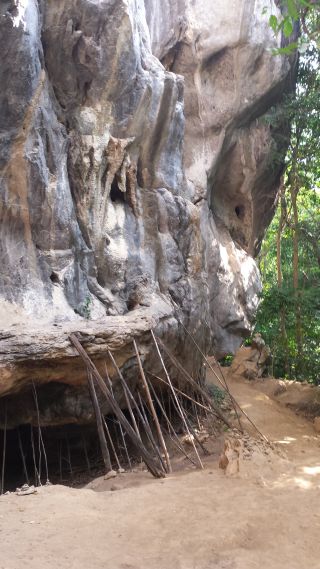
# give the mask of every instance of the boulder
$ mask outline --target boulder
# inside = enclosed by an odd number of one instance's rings
[[[271,352],[269,347],[265,345],[265,343],[260,334],[255,334],[255,335],[250,346],[243,346],[237,351],[230,367],[230,373],[241,376],[251,380],[261,378],[266,370],[268,365],[270,362],[270,358]]]

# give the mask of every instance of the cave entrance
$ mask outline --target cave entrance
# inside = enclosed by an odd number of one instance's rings
[[[160,377],[154,376],[156,383],[142,374],[143,383],[138,383],[135,373],[131,371],[131,375],[124,380],[110,384],[110,391],[105,393],[106,400],[100,401],[94,387],[92,377],[88,375],[89,388],[75,387],[53,382],[36,387],[32,381],[32,388],[0,398],[0,492],[12,491],[25,484],[38,486],[49,482],[81,487],[91,479],[106,474],[128,470],[143,462],[152,475],[159,478],[171,471],[169,453],[178,452],[193,465],[203,467],[196,445],[207,456],[208,452],[196,432],[206,428],[208,434],[217,432],[215,406],[206,408],[203,403],[211,405],[209,392],[203,400],[204,389],[194,381],[184,386],[185,392],[176,389]],[[185,436],[193,448],[193,458],[184,447]],[[167,440],[168,448],[164,441],[164,434]],[[75,344],[81,344],[72,337]],[[101,376],[95,372],[100,382]],[[114,415],[110,414],[110,409],[114,410]]]
[[[66,425],[55,427],[38,427],[28,424],[11,429],[0,430],[0,492],[12,491],[26,483],[37,486],[45,484],[48,480],[52,483],[58,483],[73,486],[80,486],[86,483],[92,478],[105,474],[105,470],[102,458],[97,431],[95,424],[85,425]],[[114,426],[115,417],[109,416],[105,418],[114,441],[117,454],[125,468],[127,465],[126,458]],[[115,469],[117,469],[116,460],[110,448],[110,457]]]

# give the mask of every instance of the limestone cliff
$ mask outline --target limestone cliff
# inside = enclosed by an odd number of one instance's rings
[[[85,420],[91,412],[86,407],[85,371],[68,340],[70,330],[81,331],[89,351],[103,366],[106,342],[114,349],[127,378],[134,377],[131,339],[138,336],[146,367],[157,369],[148,331],[153,327],[190,370],[196,371],[201,364],[179,324],[179,318],[195,335],[205,351],[219,356],[234,351],[250,332],[261,286],[254,257],[274,208],[282,167],[274,158],[275,149],[279,155],[278,134],[264,119],[265,113],[279,102],[294,81],[293,61],[270,53],[277,41],[268,25],[269,14],[279,10],[271,0],[266,14],[264,0],[25,0],[5,0],[0,5],[0,39],[2,59],[0,70],[0,207],[1,229],[0,314],[0,394],[17,393],[34,381],[43,384],[47,411],[43,411],[43,423]],[[26,411],[20,421],[33,421]]]

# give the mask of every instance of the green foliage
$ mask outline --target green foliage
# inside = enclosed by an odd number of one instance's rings
[[[283,34],[286,39],[292,38],[293,40],[280,48],[272,50],[275,55],[281,54],[289,55],[297,49],[303,54],[311,45],[320,47],[320,4],[318,0],[281,0],[281,16],[272,14],[269,19],[269,24],[275,35]],[[298,24],[300,29],[299,39],[294,38]],[[268,10],[266,6],[264,13]]]
[[[234,358],[234,356],[232,355],[227,355],[219,361],[220,365],[222,365],[224,367],[230,367]]]
[[[271,109],[266,119],[271,128],[277,125],[277,121],[287,119],[292,125],[291,140],[286,159],[282,208],[283,219],[281,218],[280,205],[266,235],[259,257],[259,263],[264,286],[261,305],[258,312],[256,330],[260,332],[271,348],[273,355],[273,372],[275,376],[309,380],[315,383],[320,382],[320,56],[319,51],[312,45],[300,60],[297,89],[295,96],[285,99],[279,116]],[[294,289],[293,241],[294,235],[298,235],[298,287]],[[282,282],[279,283],[277,256],[277,238],[281,228],[281,266]],[[297,338],[297,317],[301,322],[301,345],[299,350]],[[294,218],[293,199],[297,201],[298,222]]]
[[[79,307],[77,311],[80,315],[89,320],[91,316],[92,304],[92,300],[91,296],[87,295],[84,301]]]
[[[211,397],[218,406],[221,406],[224,400],[226,395],[224,391],[217,386],[212,384],[211,385],[207,385],[207,389]]]

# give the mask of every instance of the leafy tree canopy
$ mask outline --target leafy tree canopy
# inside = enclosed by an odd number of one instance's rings
[[[294,96],[287,97],[280,109],[271,109],[266,119],[270,124],[270,128],[280,120],[288,120],[291,124],[291,138],[286,160],[285,169],[278,207],[275,217],[266,235],[259,257],[259,263],[264,285],[261,305],[258,313],[256,331],[260,331],[273,351],[273,372],[275,376],[309,380],[316,383],[320,382],[320,64],[320,53],[315,43],[310,43],[300,59],[297,88]]]
[[[280,0],[279,4],[281,11],[281,16],[278,14],[272,14],[269,19],[269,24],[276,35],[282,34],[286,40],[281,48],[274,50],[274,54],[289,54],[298,49],[301,53],[305,53],[309,46],[314,46],[320,49],[320,4],[319,0]],[[266,13],[268,9],[266,6],[263,11]]]

